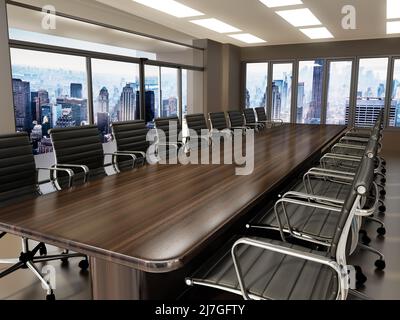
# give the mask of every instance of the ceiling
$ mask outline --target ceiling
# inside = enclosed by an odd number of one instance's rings
[[[303,0],[304,6],[291,6],[286,8],[309,8],[329,31],[334,35],[334,39],[320,40],[311,40],[296,28],[291,25],[275,13],[273,8],[268,8],[258,0],[177,0],[181,3],[206,14],[199,18],[216,18],[243,30],[243,32],[250,33],[267,41],[266,45],[270,45],[348,40],[395,37],[386,35],[386,0]],[[177,18],[134,2],[130,0],[96,0],[96,1],[129,13],[152,21],[187,34],[195,38],[206,38],[225,43],[230,43],[240,46],[255,46],[245,44],[226,35],[217,33],[189,22],[192,18]],[[341,14],[343,6],[351,4],[356,8],[357,18],[357,30],[346,30],[342,28],[342,20],[345,15]]]

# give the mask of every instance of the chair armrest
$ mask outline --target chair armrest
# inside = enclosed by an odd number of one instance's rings
[[[375,191],[375,195],[374,204],[369,208],[365,208],[359,209],[361,208],[356,209],[355,215],[359,216],[366,217],[370,216],[374,214],[379,204],[379,188],[376,182],[373,182],[373,184]]]
[[[364,142],[368,143],[370,139],[366,138],[351,136],[346,136],[346,135],[339,140],[341,141],[349,141],[360,142]]]
[[[313,177],[326,179],[340,179],[338,180],[332,180],[336,183],[341,184],[351,184],[354,180],[354,178],[355,174],[353,173],[345,172],[319,168],[313,168],[303,175],[303,183],[305,188],[308,193],[313,194],[314,194],[313,188],[312,187],[310,178],[313,176]]]
[[[104,156],[111,156],[112,158],[112,163],[110,164],[104,164],[104,166],[108,166],[112,165],[115,166],[117,165],[116,158],[116,157],[121,156],[127,156],[132,158],[132,169],[134,168],[137,157],[134,154],[121,152],[114,152],[112,153],[104,153]]]
[[[275,122],[279,122],[282,126],[284,123],[285,122],[281,119],[273,119],[270,121]]]
[[[307,252],[305,252],[291,248],[269,243],[262,241],[249,238],[242,238],[237,240],[233,246],[231,251],[236,273],[243,297],[246,300],[251,300],[245,284],[237,250],[239,246],[244,245],[255,247],[293,257],[327,266],[335,271],[338,276],[338,292],[337,299],[345,300],[347,298],[348,286],[349,282],[348,275],[344,267],[339,265],[335,260],[322,256]]]
[[[334,206],[340,206],[340,207],[344,205],[344,201],[332,198],[304,193],[292,191],[288,191],[290,192],[285,193],[282,198],[291,198],[291,197],[303,199],[311,201],[320,201],[329,203],[333,205]]]
[[[332,151],[333,153],[336,148],[350,149],[357,150],[365,150],[365,146],[354,145],[350,144],[338,143],[332,147]]]
[[[66,164],[57,164],[52,168],[61,169],[69,169],[73,168],[80,169],[84,172],[84,183],[86,183],[88,178],[89,172],[89,168],[85,165]]]
[[[317,203],[313,203],[309,201],[286,198],[282,198],[275,203],[274,210],[279,226],[282,239],[285,239],[285,234],[284,236],[285,229],[278,211],[278,206],[281,205],[288,228],[288,232],[295,238],[304,240],[315,244],[319,244],[325,246],[330,246],[331,244],[326,241],[332,241],[332,239],[324,238],[325,242],[318,239],[313,235],[307,233],[303,231],[302,233],[295,232],[290,223],[290,220],[286,210],[285,204],[293,204],[299,206],[307,207],[315,209],[319,209],[327,211],[333,211],[341,213],[342,209],[337,206],[330,205]]]
[[[73,170],[64,168],[38,168],[36,169],[38,173],[41,171],[59,172],[64,172],[68,174],[69,178],[68,188],[71,188],[72,186],[74,174]],[[40,185],[43,184],[38,181],[39,186]]]
[[[330,159],[329,158],[341,160],[358,161],[359,163],[362,159],[362,157],[355,156],[349,155],[342,154],[344,155],[332,153],[326,153],[321,159],[321,160],[326,158]]]
[[[124,153],[136,155],[136,154],[140,155],[145,158],[146,157],[146,153],[142,151],[118,151],[118,153],[120,153],[124,154]]]

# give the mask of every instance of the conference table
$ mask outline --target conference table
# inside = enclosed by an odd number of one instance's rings
[[[0,208],[0,230],[5,232],[88,255],[90,259],[93,299],[138,299],[173,298],[173,284],[184,285],[186,267],[210,246],[219,234],[245,214],[246,209],[264,197],[284,179],[291,175],[313,157],[331,146],[346,130],[345,126],[322,125],[285,125],[256,133],[254,172],[246,176],[235,176],[236,165],[149,165],[133,170],[114,175],[63,191],[53,193]]]

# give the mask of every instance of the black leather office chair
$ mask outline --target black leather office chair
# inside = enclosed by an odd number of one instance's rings
[[[245,109],[243,114],[245,118],[245,125],[248,126],[252,127],[257,130],[260,130],[266,127],[266,123],[257,122],[254,109],[250,108],[251,109]]]
[[[38,173],[44,170],[50,172],[63,172],[67,177],[67,185],[72,186],[74,175],[72,170],[67,169],[47,168],[36,168],[35,161],[32,152],[32,147],[27,133],[17,133],[6,135],[0,135],[0,208],[15,204],[21,201],[37,197],[41,195],[40,186],[49,182],[54,183],[52,179],[38,182]],[[20,257],[16,259],[0,259],[0,264],[13,265],[0,273],[0,279],[22,268],[29,268],[40,280],[47,290],[47,299],[51,300],[55,299],[51,285],[47,283],[40,271],[34,264],[41,263],[57,260],[61,260],[66,263],[69,258],[83,257],[85,259],[80,262],[80,267],[86,270],[89,266],[86,256],[79,254],[75,254],[47,255],[47,250],[44,243],[40,243],[30,250],[28,239],[22,238],[22,251]],[[6,233],[0,233],[0,238],[4,237]]]
[[[199,140],[207,142],[207,144],[209,144],[210,134],[204,114],[192,114],[190,115],[186,115],[186,120],[189,131],[190,130],[196,133],[196,137]],[[189,140],[192,141],[195,137],[193,137],[190,133],[189,135]],[[207,132],[206,136],[202,133]]]
[[[327,252],[316,251],[304,246],[260,238],[233,238],[190,277],[186,278],[187,286],[200,285],[215,288],[239,295],[242,295],[244,299],[309,300],[318,300],[347,299],[349,279],[347,270],[346,259],[348,252],[348,241],[351,229],[357,210],[362,208],[361,198],[364,197],[370,183],[370,173],[363,164],[359,170],[341,209],[332,205],[330,209],[338,211],[337,219],[334,225],[334,233],[330,239]]]
[[[149,147],[149,142],[145,139],[147,139],[148,129],[144,120],[136,120],[135,121],[117,122],[112,124],[113,136],[116,142],[117,148],[118,153],[128,153],[128,156],[121,156],[117,157],[118,161],[118,166],[119,170],[123,170],[131,167],[132,163],[132,159],[130,155],[133,154],[137,157],[136,162],[137,164],[144,165],[146,162],[146,154]]]
[[[229,130],[227,123],[226,117],[224,112],[219,112],[215,113],[209,113],[209,118],[212,130],[216,130],[220,131]]]
[[[176,154],[180,148],[185,146],[185,142],[183,141],[182,136],[180,138],[179,136],[182,132],[182,126],[178,117],[166,117],[162,118],[155,119],[155,128],[157,129],[158,139],[157,145],[160,153],[160,150],[165,150],[166,154],[169,154],[170,147],[176,150]],[[160,136],[160,132],[164,132],[164,136]],[[172,127],[169,126],[172,125]]]
[[[132,160],[132,169],[136,159],[136,155],[124,153],[104,153],[101,138],[97,126],[86,126],[67,128],[58,128],[50,130],[50,134],[52,141],[56,161],[55,168],[65,168],[73,170],[75,175],[75,184],[86,183],[89,179],[91,180],[107,176],[105,169],[107,167],[112,166],[116,172],[119,172],[117,161],[117,156],[129,156]],[[56,181],[62,189],[66,186],[64,174],[58,174]],[[105,156],[111,156],[112,160],[111,163],[105,163]]]
[[[246,126],[245,123],[244,118],[242,113],[238,111],[230,111],[228,112],[228,116],[230,123],[230,129],[233,130],[237,129],[246,131],[245,130],[253,128],[254,130],[255,126]]]
[[[266,125],[275,126],[279,126],[284,124],[283,120],[279,119],[275,119],[269,120],[268,121],[266,113],[265,108],[261,107],[257,108],[255,108],[255,109],[257,116],[257,122],[265,123]]]

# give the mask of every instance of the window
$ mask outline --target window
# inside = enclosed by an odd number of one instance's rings
[[[136,120],[140,118],[139,94],[140,86],[139,65],[137,64],[113,61],[106,60],[92,59],[93,106],[94,110],[94,120],[103,136],[105,142],[111,141],[111,134],[110,123],[120,121]]]
[[[272,119],[282,119],[284,122],[289,123],[291,119],[291,105],[292,83],[292,79],[293,63],[274,63],[273,66],[272,96]]]
[[[327,124],[344,125],[348,124],[349,118],[350,95],[351,91],[352,67],[352,61],[331,61],[329,64],[329,70],[327,110],[327,117],[326,122]]]
[[[203,72],[199,71],[182,69],[182,112],[183,116],[187,114],[203,113]]]
[[[170,117],[179,115],[179,105],[178,82],[178,69],[174,68],[165,67],[161,67],[161,104],[160,117]]]
[[[159,118],[161,116],[160,111],[160,68],[156,66],[146,65],[145,68],[145,106],[146,122],[150,128],[152,127],[155,118]]]
[[[48,132],[51,128],[80,126],[89,123],[88,114],[86,58],[66,55],[12,48],[11,51],[13,92],[16,126],[17,131],[25,131],[29,133],[32,141],[35,154],[47,153],[52,151],[52,146]]]
[[[297,123],[314,124],[320,124],[321,120],[321,117],[323,94],[324,70],[325,60],[321,59],[310,61],[300,61],[299,64],[297,111]]]
[[[248,63],[246,67],[246,92],[245,98],[246,108],[250,108],[265,107],[267,106],[268,92],[267,94],[268,80],[268,63]]]
[[[400,127],[400,59],[396,59],[394,62],[394,70],[392,88],[391,97],[390,118],[390,126],[395,127]]]
[[[386,87],[388,67],[388,58],[370,58],[366,59],[360,59],[359,64],[359,74],[357,94],[357,100],[355,116],[355,125],[358,127],[372,127],[376,121],[380,111],[385,107]]]

